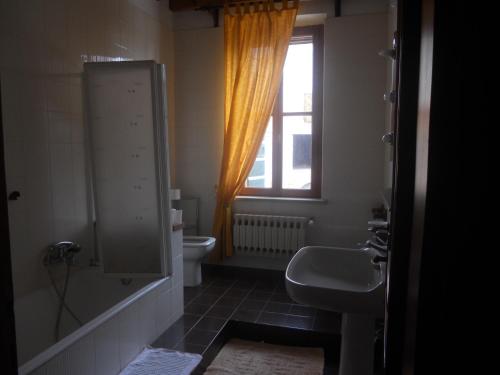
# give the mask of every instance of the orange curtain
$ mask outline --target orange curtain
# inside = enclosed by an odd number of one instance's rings
[[[247,2],[231,10],[226,5],[224,14],[225,62],[225,119],[223,155],[217,193],[217,202],[214,220],[213,233],[217,240],[218,245],[211,255],[211,260],[216,261],[232,254],[232,204],[237,194],[243,187],[254,162],[268,123],[280,85],[283,68],[298,8],[298,0],[291,5],[285,0],[277,10],[272,0],[249,6]]]

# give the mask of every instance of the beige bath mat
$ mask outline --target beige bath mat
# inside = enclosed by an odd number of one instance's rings
[[[238,339],[231,339],[220,351],[210,366],[206,370],[205,375],[305,375],[323,375],[324,356],[323,349],[319,348],[296,347],[276,345],[260,342],[246,341]]]

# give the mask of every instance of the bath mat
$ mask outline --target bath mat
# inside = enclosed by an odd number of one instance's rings
[[[160,348],[145,348],[138,356],[121,371],[119,375],[189,375],[202,359],[201,355],[174,351]]]
[[[258,374],[275,375],[322,375],[324,363],[324,352],[322,348],[316,348],[285,346],[236,339],[232,339],[224,346],[204,373],[206,375],[254,375]]]

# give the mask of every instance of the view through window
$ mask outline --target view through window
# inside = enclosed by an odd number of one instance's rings
[[[319,197],[321,176],[322,63],[322,26],[295,28],[288,51],[284,67],[281,87],[259,151],[252,169],[247,180],[243,194],[252,195]]]

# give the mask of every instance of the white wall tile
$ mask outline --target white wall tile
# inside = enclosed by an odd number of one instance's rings
[[[156,304],[156,331],[158,335],[159,335],[167,329],[172,322],[173,306],[173,288],[165,291],[158,293]]]
[[[93,334],[91,333],[78,341],[67,349],[68,353],[68,363],[71,375],[95,375],[96,371],[96,348],[94,342]]]
[[[30,150],[37,146],[42,147],[47,145],[49,135],[48,118],[48,114],[46,111],[39,109],[25,110],[21,115],[21,125],[23,132],[24,140],[29,147],[26,148]],[[30,164],[26,163],[27,171],[28,173]]]
[[[25,163],[24,152],[25,154],[24,142],[5,142],[5,158],[6,174],[9,176],[16,177],[25,176]]]
[[[3,121],[7,153],[7,186],[21,192],[21,199],[9,205],[15,295],[17,299],[43,290],[50,284],[40,260],[48,245],[56,240],[73,239],[90,243],[86,201],[84,139],[81,74],[84,60],[90,54],[103,59],[125,56],[138,59],[159,58],[161,49],[163,57],[171,58],[172,41],[163,41],[160,14],[160,6],[155,0],[136,1],[134,6],[127,1],[35,0],[28,2],[0,2],[0,70],[2,87]],[[112,374],[119,370],[119,340],[116,320],[96,333],[96,360],[101,373]],[[18,329],[19,343],[23,343],[19,357],[23,361],[48,346],[52,339],[53,323],[33,327],[29,316],[16,316],[16,323],[26,329]],[[126,323],[133,327],[143,324],[139,337],[149,339],[156,334],[157,291],[144,299],[140,309],[131,311],[138,316],[138,321]],[[72,374],[71,363],[66,353],[55,358],[38,372],[49,374]],[[123,336],[122,354],[129,357],[143,343],[130,339],[135,335],[126,330]],[[168,291],[173,284],[169,279],[161,288]],[[121,289],[118,297],[126,296],[131,290]],[[95,306],[81,310],[86,317]],[[95,301],[95,305],[106,306],[107,301]],[[81,365],[82,374],[92,372]],[[47,309],[41,314],[50,313],[55,314]],[[161,324],[164,329],[168,321]],[[164,60],[169,64],[174,61]]]
[[[120,315],[118,315],[103,324],[98,328],[96,330],[94,334],[96,371],[96,375],[102,375],[117,374],[120,370],[120,348],[119,344],[120,336]]]
[[[174,322],[182,316],[184,312],[183,293],[184,292],[183,283],[181,282],[180,284],[176,286],[173,290],[173,300],[172,319],[171,317],[173,323]]]
[[[156,291],[152,291],[137,301],[138,305],[138,323],[141,336],[140,340],[145,344],[151,344],[156,337],[156,303],[157,295]]]
[[[30,371],[30,375],[51,375],[47,373],[47,366],[45,365],[43,365],[31,372]]]
[[[59,112],[54,112],[50,111],[52,112],[48,112],[49,120],[49,142],[54,143],[71,143],[71,129],[72,131],[71,117],[69,113]]]
[[[66,375],[70,374],[70,366],[68,358],[68,351],[63,351],[47,362],[46,366],[46,370],[47,374],[54,375]]]
[[[120,338],[119,342],[120,352],[120,367],[124,368],[140,351],[145,343],[141,341],[142,336],[140,331],[139,318],[139,312],[138,303],[127,306],[120,314]]]
[[[171,277],[167,278],[156,288],[157,292],[161,292],[166,291],[172,288],[173,284],[173,279],[174,278]]]
[[[182,254],[177,256],[173,259],[173,286],[177,288],[178,285],[183,283],[183,258]]]

